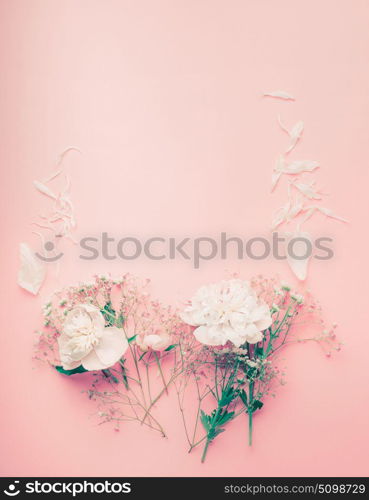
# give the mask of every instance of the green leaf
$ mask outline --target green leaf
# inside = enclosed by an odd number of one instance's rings
[[[256,412],[255,411],[262,408],[263,407],[263,403],[259,400],[255,400],[257,399],[253,400],[252,405],[252,412]]]
[[[211,441],[215,439],[219,434],[225,431],[225,429],[221,428],[211,428],[208,434],[208,440]]]
[[[100,310],[103,315],[106,322],[107,326],[114,326],[116,321],[116,311],[113,309],[111,301],[108,301],[102,309]]]
[[[129,343],[133,342],[136,338],[137,336],[138,335],[134,335],[134,336],[127,338],[128,342]]]
[[[209,433],[210,429],[211,429],[210,422],[210,417],[202,410],[201,409],[201,414],[200,419],[203,426],[206,432]]]
[[[119,381],[112,373],[109,369],[104,369],[102,370],[101,370],[103,374],[106,378],[111,378],[111,380],[115,383],[119,383]]]
[[[231,386],[222,391],[221,398],[220,398],[218,403],[219,407],[223,407],[228,405],[235,399],[236,395],[236,394],[233,387]]]
[[[81,365],[77,367],[77,368],[69,370],[65,370],[62,366],[55,366],[55,368],[59,373],[64,374],[69,376],[75,374],[87,372],[89,370],[87,370]]]
[[[122,328],[124,324],[124,318],[123,314],[119,314],[119,315],[116,320],[115,325],[116,326],[119,328]]]
[[[258,372],[258,368],[256,367],[247,367],[246,370],[246,378],[249,380],[254,380],[257,378]]]
[[[127,370],[125,366],[125,360],[126,359],[122,358],[119,363],[120,363],[122,374],[122,376],[123,382],[127,390],[129,389],[129,384],[127,374]]]
[[[175,348],[178,344],[174,344],[169,346],[163,351],[169,352],[167,351],[170,351]]]
[[[149,352],[147,351],[143,352],[143,353],[140,357],[138,361],[142,360],[144,356]]]
[[[244,389],[242,389],[239,394],[240,398],[246,407],[248,406],[247,397],[247,395]]]
[[[254,352],[255,356],[259,358],[263,358],[264,356],[264,351],[262,346],[257,345],[255,348]]]
[[[223,426],[224,425],[228,422],[233,419],[235,413],[234,411],[230,412],[225,411],[224,413],[220,415],[217,421],[217,425],[219,426]]]

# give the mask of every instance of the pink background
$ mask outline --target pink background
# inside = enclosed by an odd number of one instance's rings
[[[1,306],[1,474],[6,475],[226,475],[261,476],[314,475],[351,476],[368,474],[368,277],[367,254],[369,89],[369,3],[365,0],[195,0],[130,1],[126,0],[0,0],[1,77],[0,81],[1,193],[2,221]],[[189,456],[173,393],[158,409],[171,438],[166,440],[131,423],[117,435],[110,426],[98,427],[90,417],[95,407],[80,394],[81,384],[32,363],[34,332],[40,325],[40,306],[54,288],[88,278],[95,272],[123,273],[129,271],[153,279],[153,292],[160,298],[177,305],[190,296],[200,284],[222,279],[228,271],[238,271],[246,278],[258,272],[294,279],[284,263],[268,261],[210,261],[196,271],[183,261],[79,262],[73,246],[66,243],[59,281],[51,273],[40,297],[35,298],[17,287],[18,243],[25,240],[38,249],[39,243],[29,224],[49,203],[32,188],[32,182],[51,173],[56,155],[70,145],[79,147],[84,155],[71,154],[64,163],[72,179],[72,194],[78,219],[78,235],[97,234],[104,230],[116,236],[189,235],[216,235],[223,231],[247,237],[268,234],[272,212],[286,200],[285,183],[272,196],[269,191],[272,165],[288,140],[275,123],[279,112],[289,125],[302,118],[307,129],[292,158],[320,160],[322,167],[314,176],[329,194],[326,205],[350,220],[350,225],[315,217],[309,226],[313,233],[333,236],[336,255],[330,262],[312,262],[308,285],[324,306],[326,319],[340,323],[338,332],[346,347],[329,360],[313,345],[291,347],[286,353],[287,383],[255,418],[255,446],[247,449],[245,421],[240,417],[212,447],[205,465],[199,465],[199,451]],[[285,89],[297,97],[295,104],[260,98],[263,91]]]

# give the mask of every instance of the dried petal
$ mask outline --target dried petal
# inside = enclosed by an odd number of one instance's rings
[[[348,221],[342,217],[340,216],[335,215],[332,210],[324,207],[317,206],[315,208],[328,217],[333,218],[340,221],[347,223]]]
[[[36,180],[32,182],[33,183],[36,189],[43,194],[55,200],[57,199],[57,197],[47,186],[40,182]]]
[[[295,217],[301,213],[301,210],[302,212],[304,208],[303,201],[300,199],[295,199],[291,204],[291,206],[287,216],[287,220],[290,221]]]
[[[288,164],[285,163],[284,165],[277,167],[277,165],[275,169],[283,173],[290,174],[298,174],[306,172],[310,172],[314,170],[319,167],[319,163],[314,160],[296,160]]]
[[[298,227],[301,228],[301,226],[311,218],[314,213],[316,209],[317,208],[313,206],[311,207],[304,207],[305,214],[301,219],[299,222],[299,223]]]
[[[57,166],[60,166],[62,163],[64,159],[64,158],[69,152],[74,151],[78,152],[81,154],[82,154],[81,150],[75,147],[70,147],[66,149],[59,155],[58,154],[57,161]]]
[[[281,90],[276,90],[278,91],[267,92],[262,95],[264,96],[278,98],[286,100],[295,100],[295,98],[293,96],[286,92]]]
[[[290,131],[289,133],[290,137],[290,146],[287,148],[286,153],[289,153],[295,147],[297,143],[300,139],[304,129],[304,124],[302,121],[298,121]]]
[[[282,174],[282,172],[280,172],[274,171],[272,175],[272,180],[271,191],[272,193],[278,183],[279,180]]]
[[[277,227],[288,220],[288,216],[291,206],[291,204],[290,199],[286,204],[277,211],[274,218],[272,222],[272,230],[276,229]]]
[[[54,179],[61,174],[62,170],[58,170],[56,171],[49,176],[49,177],[42,182],[47,183]]]
[[[314,183],[310,184],[308,184],[300,182],[294,182],[292,185],[298,189],[303,195],[310,199],[320,200],[322,198],[318,192],[313,188]]]

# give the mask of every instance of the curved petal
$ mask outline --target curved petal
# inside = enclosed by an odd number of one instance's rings
[[[111,366],[115,364],[122,356],[128,348],[128,342],[124,334],[123,330],[116,327],[106,327],[98,345],[95,346],[94,350],[97,356],[102,363]]]
[[[257,332],[253,334],[248,336],[247,338],[247,342],[250,344],[255,344],[263,340],[263,333],[260,331]]]
[[[245,331],[238,331],[232,328],[226,328],[226,336],[227,340],[228,340],[234,344],[234,346],[239,347],[246,342],[246,340]]]
[[[61,334],[58,338],[59,355],[60,359],[63,369],[68,370],[73,369],[77,367],[81,364],[80,357],[77,356],[78,359],[74,359],[76,356],[73,357],[71,350],[68,344],[70,339],[67,335]]]
[[[203,311],[199,311],[190,306],[180,313],[180,318],[186,323],[192,326],[197,326],[202,325],[200,324],[204,322],[204,316]]]
[[[202,344],[215,346],[219,345],[223,345],[228,341],[225,337],[221,328],[217,327],[211,327],[201,326],[195,329],[193,333],[196,339]]]
[[[255,322],[256,327],[260,330],[263,331],[270,327],[272,323],[272,319],[270,315],[269,317],[264,318]]]
[[[150,335],[146,335],[144,339],[144,344],[154,350],[159,351],[165,350],[170,344],[171,340],[170,336],[166,334],[165,335],[151,334]]]
[[[96,352],[93,349],[86,357],[81,360],[81,363],[84,368],[89,371],[105,369],[110,367],[112,365],[102,363],[100,359],[97,356]]]

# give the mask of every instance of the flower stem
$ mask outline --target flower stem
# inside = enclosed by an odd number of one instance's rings
[[[252,441],[253,423],[253,413],[249,411],[248,415],[249,429],[249,437],[248,442],[249,446],[252,446]]]
[[[205,461],[208,449],[208,447],[210,443],[209,439],[207,439],[204,447],[202,456],[201,461],[201,463],[204,463]]]
[[[154,350],[154,354],[159,371],[164,387],[166,394],[168,394],[168,389],[162,369],[160,360],[156,352]]]

